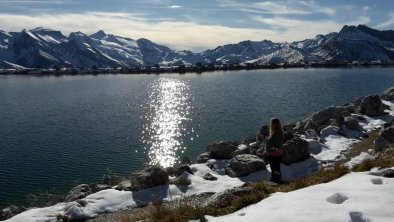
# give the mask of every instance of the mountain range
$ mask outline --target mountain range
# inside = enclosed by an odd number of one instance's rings
[[[10,32],[0,31],[0,68],[12,68],[25,67],[34,68],[39,67],[43,68],[58,67],[70,67],[89,68],[93,66],[102,67],[135,67],[159,65],[164,66],[186,65],[199,63],[206,64],[223,64],[246,63],[265,64],[274,63],[322,62],[331,60],[351,62],[356,61],[364,62],[380,60],[387,61],[394,60],[394,30],[382,31],[370,28],[365,25],[351,26],[345,25],[339,32],[335,32],[324,35],[318,35],[314,38],[301,41],[277,43],[268,40],[258,41],[243,41],[236,44],[229,44],[221,46],[198,53],[185,50],[177,51],[143,38],[136,40],[129,38],[108,34],[101,30],[91,36],[80,32],[73,32],[66,36],[59,31],[43,28],[39,28],[17,32]]]

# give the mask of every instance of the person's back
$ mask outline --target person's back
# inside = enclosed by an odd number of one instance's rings
[[[266,154],[270,163],[271,171],[271,181],[279,183],[282,181],[281,174],[280,166],[284,152],[282,148],[283,148],[284,140],[284,134],[281,125],[280,120],[276,118],[272,118],[271,120],[270,129],[270,136],[267,138],[266,143]]]

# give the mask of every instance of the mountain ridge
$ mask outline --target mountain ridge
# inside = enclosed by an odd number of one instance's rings
[[[119,67],[129,68],[160,65],[161,66],[193,65],[197,63],[215,65],[246,63],[262,64],[297,63],[334,61],[347,62],[368,62],[377,60],[390,61],[394,60],[394,30],[376,30],[365,25],[351,26],[346,25],[338,32],[333,32],[325,35],[321,34],[317,35],[313,38],[289,43],[285,42],[276,43],[269,40],[255,41],[247,40],[236,43],[222,45],[215,48],[196,53],[186,50],[178,51],[144,38],[134,39],[106,33],[105,31],[100,30],[93,34],[87,35],[81,32],[71,32],[67,37],[59,31],[40,27],[29,30],[24,29],[20,32],[10,32],[0,31],[0,64],[14,64],[25,67],[36,68],[66,67],[71,68],[89,68],[94,66],[102,68]]]

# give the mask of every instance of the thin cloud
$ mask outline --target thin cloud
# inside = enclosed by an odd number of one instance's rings
[[[291,19],[283,17],[279,17],[265,18],[260,16],[256,16],[252,19],[267,26],[272,30],[276,30],[285,40],[285,42],[287,38],[289,40],[296,39],[300,40],[304,38],[309,38],[313,37],[317,34],[322,34],[339,31],[343,26],[345,24],[331,20],[320,20],[316,21],[295,19]],[[350,20],[345,23],[346,24],[351,25],[366,24],[370,21],[370,17],[360,17],[354,20]]]
[[[390,17],[383,22],[377,25],[376,28],[387,28],[394,25],[394,12],[391,12],[388,17]]]
[[[335,15],[335,10],[331,8],[325,7],[318,5],[313,1],[266,1],[248,4],[244,4],[244,3],[233,0],[219,0],[219,7],[226,8],[239,11],[260,14],[286,15],[298,15],[323,14],[333,16]]]
[[[30,29],[41,26],[61,31],[67,35],[71,32],[80,31],[90,35],[98,30],[103,30],[109,33],[132,38],[146,38],[158,43],[163,44],[175,49],[181,50],[188,49],[194,51],[199,51],[220,45],[248,40],[260,41],[266,39],[278,42],[300,40],[313,37],[317,34],[323,34],[334,31],[338,31],[344,24],[328,20],[312,21],[291,19],[283,17],[266,18],[259,16],[252,17],[252,19],[259,23],[263,23],[266,28],[237,28],[220,25],[215,25],[201,24],[194,21],[152,20],[149,14],[116,13],[98,12],[87,12],[79,14],[73,13],[29,15],[0,14],[0,20],[2,24],[2,28],[8,31],[19,31],[23,29]],[[347,21],[345,24],[365,24],[369,22],[369,17],[361,17],[353,21]]]
[[[51,1],[39,0],[12,0],[14,1],[6,0],[0,0],[0,4],[12,5],[30,4],[68,4],[72,3],[74,4],[76,2],[65,0],[55,0]]]
[[[178,9],[183,7],[179,5],[172,5],[168,7],[172,9]]]

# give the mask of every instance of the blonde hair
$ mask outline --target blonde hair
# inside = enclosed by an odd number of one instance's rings
[[[270,135],[274,135],[272,134],[277,133],[283,134],[283,131],[280,120],[277,118],[271,118],[270,125]]]

